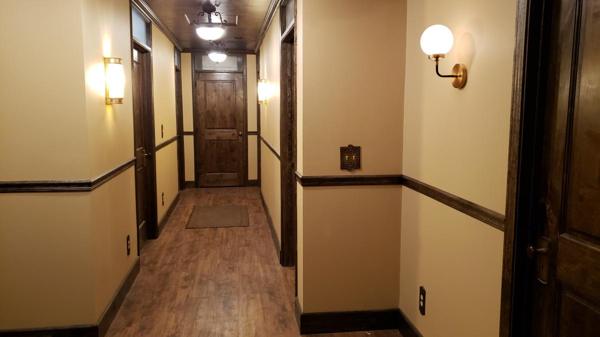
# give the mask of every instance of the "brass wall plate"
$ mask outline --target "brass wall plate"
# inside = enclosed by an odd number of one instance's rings
[[[454,78],[452,84],[454,88],[461,89],[465,87],[467,82],[467,69],[465,65],[463,64],[455,64],[452,69],[453,76],[454,75],[455,75],[459,76]]]
[[[340,147],[340,169],[350,171],[357,170],[361,168],[361,148],[362,147],[358,146],[349,145],[344,147]]]

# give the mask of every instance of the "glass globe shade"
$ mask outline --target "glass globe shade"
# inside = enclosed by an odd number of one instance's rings
[[[215,26],[201,26],[196,29],[196,32],[198,36],[202,39],[210,41],[215,41],[223,37],[225,33],[225,29],[221,27]]]
[[[208,58],[209,56],[210,60],[216,63],[220,63],[225,61],[227,59],[227,55],[223,52],[215,51],[208,53]]]
[[[443,25],[436,24],[429,27],[423,32],[420,39],[420,43],[422,51],[427,55],[444,55],[448,53],[453,47],[454,39],[452,31],[447,27]]]

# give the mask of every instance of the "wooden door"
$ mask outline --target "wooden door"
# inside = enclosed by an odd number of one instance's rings
[[[547,67],[547,86],[544,97],[543,135],[540,144],[542,149],[537,178],[537,206],[531,224],[535,229],[531,236],[528,251],[532,263],[531,291],[533,295],[531,311],[532,322],[531,337],[600,337],[600,56],[600,0],[560,0],[552,2],[550,33],[548,40]]]
[[[138,226],[138,247],[142,247],[144,239],[155,237],[156,217],[156,205],[154,175],[154,150],[153,119],[151,107],[150,66],[150,54],[142,48],[133,48],[132,77],[134,132],[134,143],[136,163],[135,168],[137,218]]]
[[[242,186],[245,182],[245,170],[247,159],[245,148],[246,135],[245,128],[245,111],[243,74],[237,73],[205,73],[197,72],[195,86],[195,116],[194,120],[196,136],[196,180],[200,186]]]

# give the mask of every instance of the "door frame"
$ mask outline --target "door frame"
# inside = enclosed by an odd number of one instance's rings
[[[133,53],[135,48],[140,54],[147,55],[146,63],[143,70],[147,79],[144,84],[145,98],[146,114],[144,131],[147,142],[145,146],[151,156],[146,160],[150,162],[147,168],[148,169],[146,181],[148,185],[146,189],[146,199],[148,203],[148,218],[144,229],[138,228],[138,253],[144,241],[148,239],[155,239],[159,236],[159,231],[157,215],[157,207],[156,192],[157,188],[156,175],[156,160],[155,139],[154,132],[155,128],[152,83],[153,74],[152,67],[153,61],[151,47],[137,41],[132,36],[131,41],[131,56],[132,60],[131,67],[133,73]],[[137,185],[136,187],[136,206],[137,204]]]
[[[296,106],[297,92],[295,80],[296,80],[296,45],[295,26],[293,22],[289,27],[281,27],[285,30],[281,38],[280,61],[280,144],[281,214],[281,241],[280,262],[282,266],[290,267],[296,265],[297,257],[297,204],[296,159],[297,146],[296,121],[297,115]],[[291,76],[287,73],[291,70]]]
[[[545,63],[544,47],[548,37],[551,20],[547,19],[552,13],[544,6],[544,0],[518,0],[517,8],[516,35],[514,58],[511,117],[510,125],[509,148],[503,258],[501,305],[500,316],[500,337],[514,337],[527,336],[532,308],[532,301],[527,291],[534,268],[526,253],[530,234],[536,229],[531,221],[536,203],[533,181],[541,144],[538,140],[544,128],[542,120],[544,95],[546,70],[542,67]]]
[[[208,54],[204,52],[193,52],[191,56],[192,84],[192,100],[193,112],[192,116],[194,147],[194,187],[200,188],[199,170],[200,150],[200,130],[197,129],[197,120],[196,116],[199,115],[198,106],[196,99],[196,83],[199,75],[203,73],[227,73],[242,74],[243,100],[243,112],[242,159],[242,182],[241,186],[249,186],[248,177],[248,108],[247,85],[247,59],[246,54],[230,53],[229,56],[241,57],[242,61],[241,66],[242,70],[234,71],[208,71],[196,68],[196,59]]]

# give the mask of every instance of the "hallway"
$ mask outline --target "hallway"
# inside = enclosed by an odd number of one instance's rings
[[[279,264],[258,188],[243,188],[188,189],[181,192],[180,199],[158,240],[147,242],[141,253],[141,270],[107,334],[108,337],[132,337],[137,336],[170,337],[180,336],[193,337],[299,336],[294,310],[294,269],[282,268]],[[245,205],[248,209],[250,226],[241,228],[207,229],[185,229],[186,223],[194,205]],[[364,336],[387,337],[399,337],[398,331],[318,335],[323,336],[355,337]]]

